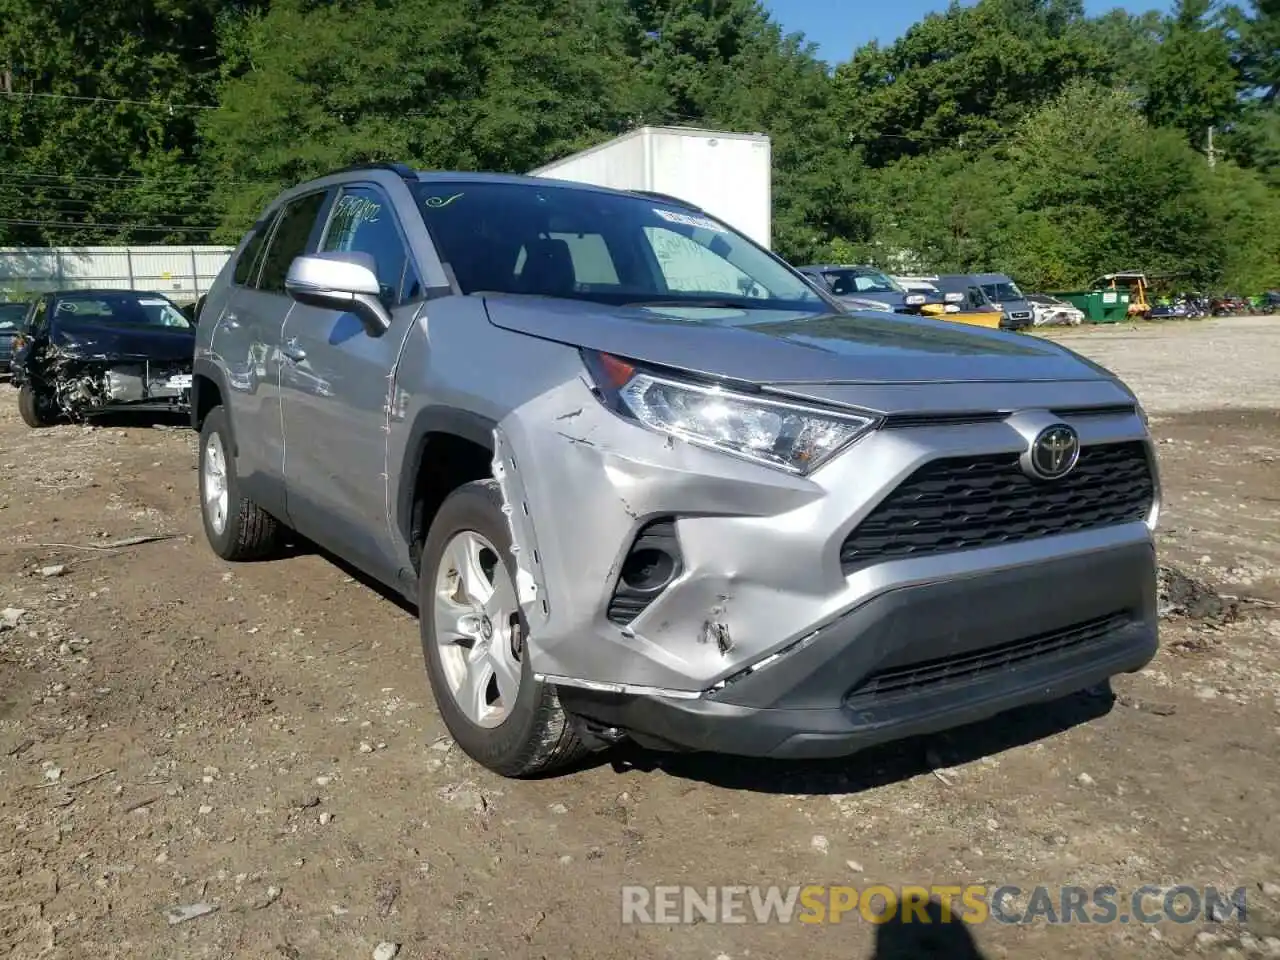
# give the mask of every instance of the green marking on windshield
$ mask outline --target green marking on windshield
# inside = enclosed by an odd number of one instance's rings
[[[445,207],[465,195],[462,193],[458,193],[448,197],[436,196],[427,197],[422,201],[425,206],[436,209]]]

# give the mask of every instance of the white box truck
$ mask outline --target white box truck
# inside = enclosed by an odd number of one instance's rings
[[[767,248],[771,246],[771,145],[768,136],[676,127],[642,127],[607,142],[531,171],[531,175],[627,190],[646,190],[665,194],[695,205],[725,222]]]

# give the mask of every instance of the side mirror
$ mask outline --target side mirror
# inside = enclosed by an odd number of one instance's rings
[[[369,254],[357,252],[332,252],[297,257],[291,264],[286,279],[286,290],[293,299],[308,306],[353,313],[360,319],[367,333],[374,337],[381,336],[391,325],[391,315],[383,303],[374,260]]]

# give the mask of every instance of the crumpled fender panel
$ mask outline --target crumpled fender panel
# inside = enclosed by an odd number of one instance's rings
[[[627,423],[602,407],[581,379],[573,379],[529,401],[498,423],[495,469],[508,502],[524,609],[530,625],[529,647],[532,667],[538,674],[681,689],[698,689],[731,667],[739,657],[752,655],[747,643],[728,657],[704,635],[704,620],[745,588],[772,593],[771,566],[743,555],[738,568],[704,556],[696,541],[686,545],[687,571],[668,589],[679,591],[679,615],[622,628],[606,619],[606,608],[622,563],[639,528],[660,516],[741,518],[743,523],[800,510],[823,495],[813,482],[706,450]],[[770,623],[757,624],[757,643],[776,640]]]

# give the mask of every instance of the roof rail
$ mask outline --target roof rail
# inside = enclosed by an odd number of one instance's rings
[[[666,201],[700,213],[706,213],[702,208],[688,201],[662,192],[647,190],[637,190],[627,191],[637,195]]]
[[[404,180],[411,182],[417,180],[417,172],[411,167],[403,163],[391,161],[371,161],[362,163],[356,163],[330,172],[324,176],[338,174],[374,170],[388,170],[395,173]]]

